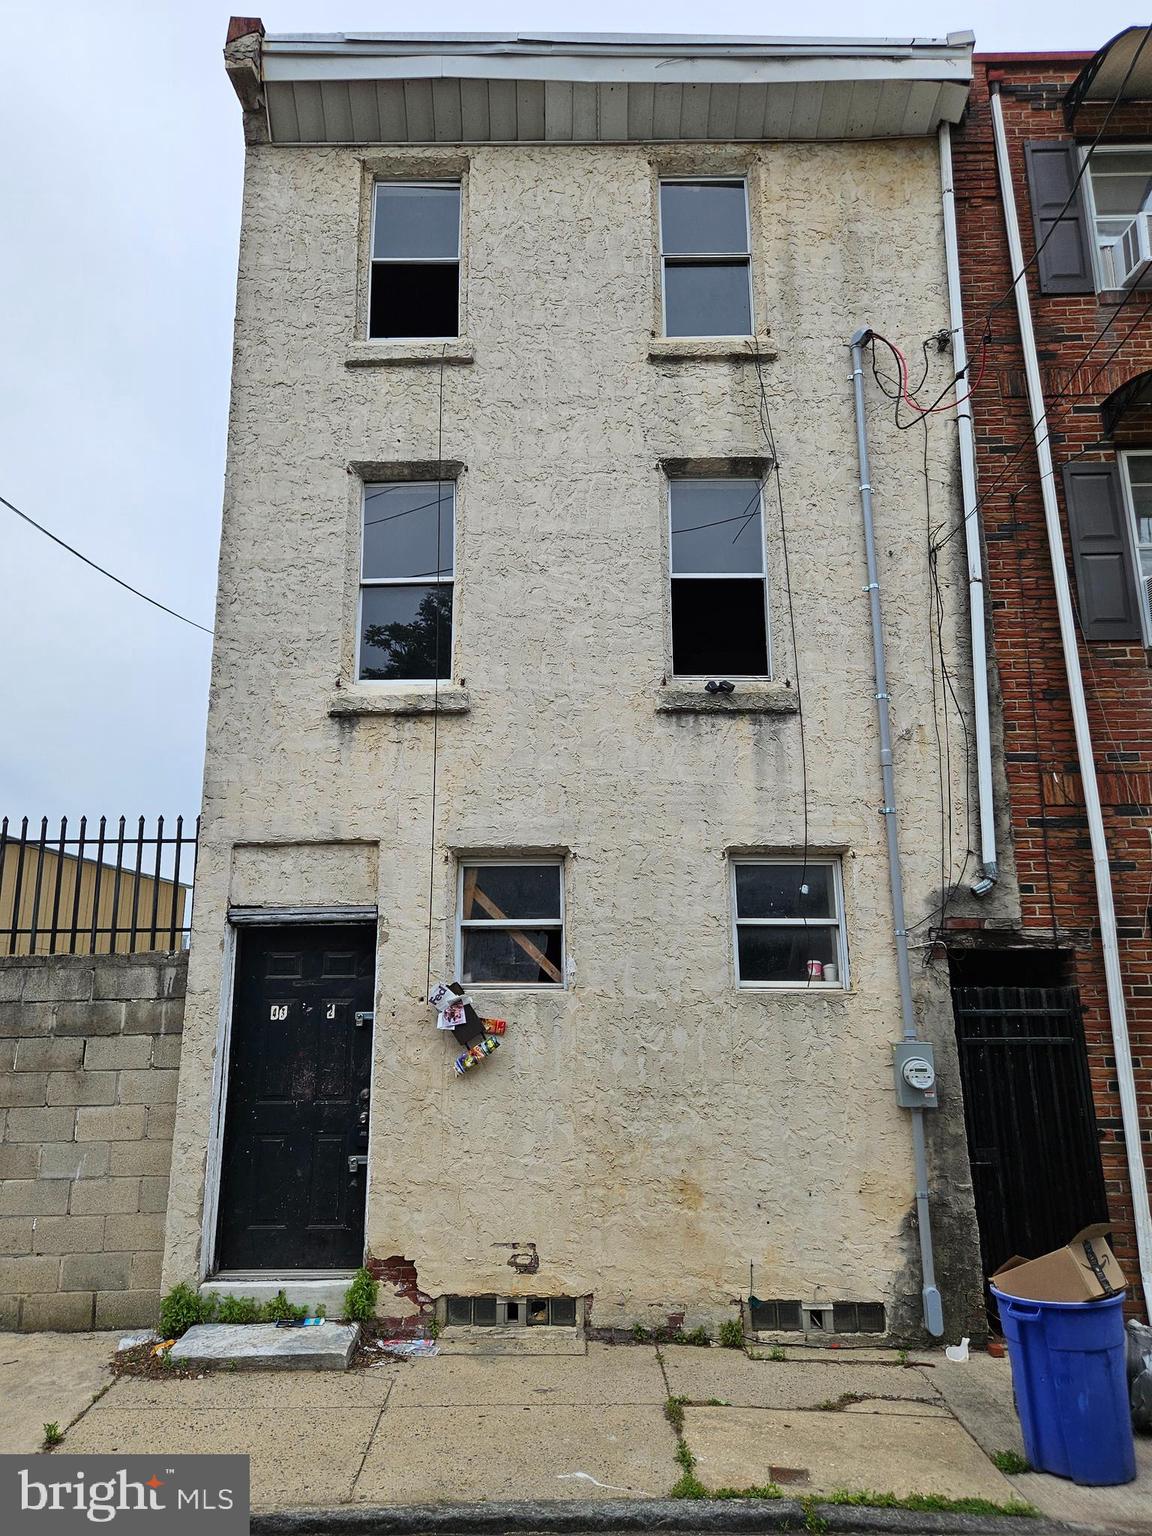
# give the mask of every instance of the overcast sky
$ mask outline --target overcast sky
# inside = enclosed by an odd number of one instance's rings
[[[0,246],[0,494],[133,584],[202,624],[212,623],[223,468],[242,152],[239,108],[220,64],[228,9],[195,0],[0,0],[0,193],[5,237]],[[193,814],[199,806],[210,639],[110,584],[0,507],[0,811],[12,815]],[[971,27],[981,48],[1093,49],[1140,16],[1111,1],[1056,0],[1044,5],[1018,0],[854,4],[825,0],[785,7],[740,0],[634,0],[400,5],[344,0],[257,4],[269,31],[414,30],[646,30],[841,35],[933,36]]]

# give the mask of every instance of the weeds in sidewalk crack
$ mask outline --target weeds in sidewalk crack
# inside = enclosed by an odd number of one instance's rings
[[[43,1423],[43,1438],[42,1447],[44,1451],[49,1451],[62,1442],[64,1438],[64,1433],[61,1429],[59,1423],[55,1421]]]
[[[992,1463],[1003,1473],[1009,1475],[1018,1475],[1032,1471],[1031,1465],[1026,1458],[1015,1451],[1010,1449],[996,1452],[991,1455]]]

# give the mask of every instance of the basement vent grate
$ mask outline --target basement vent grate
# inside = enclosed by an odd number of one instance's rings
[[[445,1299],[445,1321],[448,1326],[480,1327],[511,1326],[552,1326],[576,1327],[578,1320],[577,1297],[548,1297],[506,1298],[493,1295],[475,1296],[448,1295]]]
[[[765,1300],[749,1298],[750,1321],[753,1331],[799,1332],[803,1330],[802,1305],[799,1300]]]
[[[832,1329],[837,1334],[860,1333],[883,1334],[886,1330],[886,1315],[883,1303],[855,1302],[835,1302],[832,1307]]]

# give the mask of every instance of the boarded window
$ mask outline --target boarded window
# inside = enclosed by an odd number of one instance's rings
[[[454,483],[409,481],[368,485],[364,487],[358,678],[371,681],[429,681],[451,677],[454,556]]]
[[[671,594],[673,673],[679,676],[706,676],[720,679],[770,675],[770,657],[761,483],[750,478],[680,479],[670,481],[671,551]]]
[[[458,972],[464,985],[529,986],[563,986],[563,887],[561,862],[557,859],[496,862],[464,861],[460,868],[458,939]]]
[[[732,861],[733,899],[737,977],[740,987],[761,988],[807,986],[826,988],[845,986],[847,956],[843,930],[839,862],[831,859],[798,859],[741,858]]]
[[[752,333],[751,266],[746,182],[742,179],[717,180],[671,180],[660,183],[661,252],[664,296],[664,331],[667,336],[744,336]]]
[[[450,339],[459,334],[460,192],[459,183],[378,183],[374,188],[369,309],[369,338]]]

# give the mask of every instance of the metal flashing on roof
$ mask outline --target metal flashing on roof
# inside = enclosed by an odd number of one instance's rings
[[[1152,101],[1152,45],[1148,47],[1152,26],[1132,26],[1119,33],[1094,54],[1071,85],[1064,99],[1065,123],[1070,129],[1080,108],[1089,102]]]
[[[837,39],[587,34],[374,34],[265,36],[260,43],[260,70],[270,140],[282,144],[340,143],[627,142],[691,140],[839,139],[924,135],[961,117],[971,78],[972,33],[951,34],[945,39]]]

